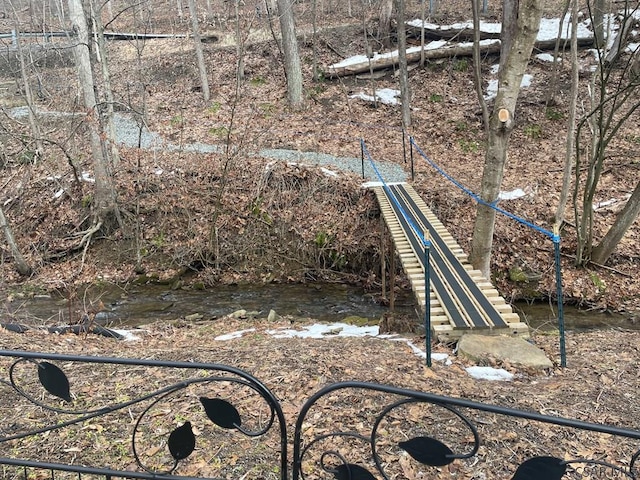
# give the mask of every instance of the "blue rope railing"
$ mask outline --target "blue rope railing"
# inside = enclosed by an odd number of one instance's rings
[[[560,253],[560,243],[561,239],[559,233],[547,230],[497,206],[497,200],[493,202],[488,202],[484,200],[477,194],[462,184],[450,175],[424,153],[420,147],[415,143],[414,138],[410,135],[410,146],[412,151],[415,146],[416,151],[424,158],[426,162],[445,178],[466,194],[480,204],[493,209],[497,212],[550,238],[554,245],[554,256],[558,312],[558,318],[560,338],[560,346],[561,366],[566,368],[566,351],[565,330],[563,308],[562,278],[561,274]]]
[[[415,233],[416,237],[420,239],[424,248],[424,259],[423,257],[425,280],[425,343],[426,363],[430,368],[432,364],[431,353],[431,332],[430,309],[430,272],[429,263],[431,242],[415,224],[411,218],[400,204],[395,195],[389,187],[380,173],[365,144],[364,140],[360,139],[363,168],[363,178],[364,176],[364,159],[367,158],[376,176],[379,180],[388,198],[392,201],[407,223]]]

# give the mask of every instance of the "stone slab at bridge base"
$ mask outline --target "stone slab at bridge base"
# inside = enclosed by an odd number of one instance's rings
[[[480,364],[488,364],[492,362],[507,363],[512,366],[525,369],[541,370],[552,368],[553,364],[543,351],[523,338],[503,335],[487,336],[489,335],[465,334],[459,339],[457,349],[458,355]]]

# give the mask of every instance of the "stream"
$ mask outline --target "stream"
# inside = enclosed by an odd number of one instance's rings
[[[375,294],[365,293],[361,287],[338,284],[269,284],[265,285],[220,285],[208,290],[172,289],[166,285],[136,285],[125,288],[112,285],[90,287],[70,306],[64,292],[48,295],[37,295],[29,298],[16,296],[5,302],[2,320],[29,325],[60,325],[68,323],[69,317],[77,321],[83,306],[101,299],[106,308],[95,317],[98,324],[115,327],[134,327],[161,320],[170,321],[182,318],[198,320],[213,320],[240,310],[246,310],[249,316],[266,318],[272,309],[279,315],[311,318],[324,322],[339,322],[350,316],[363,317],[373,321],[380,319],[389,309],[376,302]],[[640,330],[640,323],[624,315],[582,310],[572,307],[564,306],[565,327],[569,330],[583,330],[617,328]],[[547,330],[557,328],[557,305],[546,303],[531,304],[520,302],[513,307],[532,328]],[[415,301],[410,291],[401,291],[396,299],[395,313],[403,316],[417,318]]]

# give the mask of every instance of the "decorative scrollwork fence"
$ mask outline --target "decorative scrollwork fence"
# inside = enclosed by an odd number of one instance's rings
[[[611,478],[640,479],[640,419],[629,419],[632,428],[621,428],[370,383],[345,382],[328,385],[307,400],[297,414],[293,438],[289,440],[282,402],[260,381],[242,370],[217,364],[80,356],[0,350],[0,478],[8,480],[165,479],[227,478],[248,479],[308,479],[329,478],[357,480],[403,478],[439,478],[538,480],[585,478]],[[289,459],[288,444],[292,442],[294,451]]]

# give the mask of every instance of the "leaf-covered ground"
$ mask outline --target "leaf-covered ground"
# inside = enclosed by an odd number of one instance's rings
[[[372,337],[275,338],[266,331],[281,328],[302,328],[309,321],[284,319],[273,322],[224,318],[213,322],[154,324],[137,333],[140,339],[129,342],[94,336],[48,335],[33,331],[23,335],[0,331],[0,346],[4,348],[104,356],[220,363],[243,369],[259,378],[280,399],[291,436],[296,415],[305,400],[328,383],[350,380],[374,382],[526,410],[637,429],[640,410],[635,394],[640,387],[639,332],[609,331],[567,334],[567,369],[555,367],[547,372],[528,372],[501,365],[515,375],[514,381],[502,382],[472,379],[465,370],[469,363],[455,356],[447,345],[435,345],[435,352],[449,354],[450,364],[436,361],[430,369],[407,343]],[[465,411],[481,429],[483,447],[476,457],[436,469],[419,466],[390,443],[397,429],[404,429],[403,436],[428,431],[428,414],[410,410],[396,412],[395,423],[382,425],[380,451],[389,469],[398,478],[510,478],[517,464],[534,453],[555,455],[566,459],[582,457],[630,461],[629,444],[605,435],[568,433],[558,427],[532,424]],[[168,431],[190,420],[197,434],[197,451],[177,470],[184,474],[211,474],[236,479],[249,471],[247,478],[275,478],[273,452],[278,450],[278,437],[247,443],[221,430],[208,426],[196,413],[198,390],[160,402],[141,423],[139,450],[146,464],[166,465]],[[23,443],[21,454],[35,456],[60,455],[57,460],[133,466],[129,442],[139,410],[136,406],[123,413],[92,420],[79,427],[53,433],[45,440],[46,450],[29,442]],[[172,372],[134,367],[84,367],[61,363],[69,378],[76,407],[134,398],[148,388],[165,386],[181,377]],[[342,428],[367,429],[371,412],[387,405],[385,396],[347,393],[336,393],[312,412],[304,425],[305,439]],[[14,431],[41,420],[41,412],[3,386],[0,422],[4,431]],[[451,426],[430,433],[454,448],[469,449],[467,429],[450,419]],[[237,405],[249,426],[260,402],[247,406],[242,396],[225,387],[212,386],[205,395],[218,395]],[[558,364],[558,337],[537,335],[533,340]],[[19,385],[34,385],[27,364],[13,373]],[[357,444],[344,453],[356,464],[367,451]],[[310,478],[318,478],[319,469],[312,454],[306,467]],[[216,336],[246,330],[242,336],[221,342]],[[2,379],[7,379],[8,360],[1,360]],[[322,447],[346,448],[337,439]],[[35,390],[36,397],[49,403],[57,402]],[[608,473],[587,478],[617,478]],[[418,347],[423,339],[409,338]],[[148,418],[154,432],[146,430]]]

